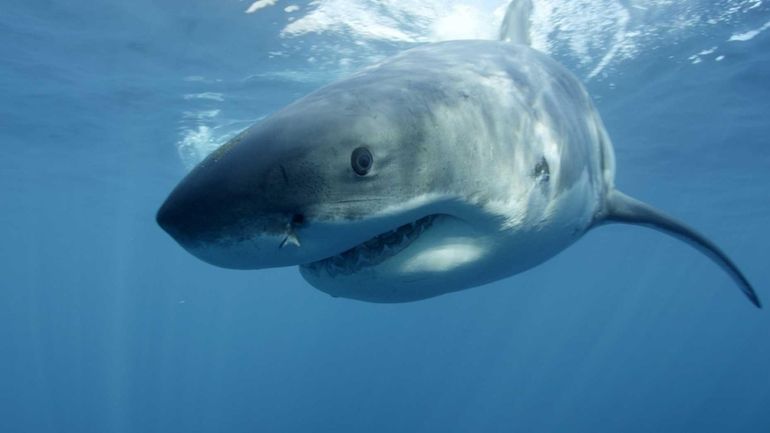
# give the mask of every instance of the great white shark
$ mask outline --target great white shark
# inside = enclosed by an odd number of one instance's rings
[[[552,59],[528,46],[529,0],[515,0],[509,7],[499,41],[469,40],[429,44],[414,48],[309,94],[249,128],[209,155],[180,182],[158,211],[157,222],[185,249],[207,263],[226,268],[253,269],[299,265],[302,276],[313,286],[331,295],[373,302],[409,302],[477,286],[522,272],[548,260],[592,229],[611,222],[647,226],[680,238],[702,251],[729,274],[752,303],[760,308],[760,301],[748,280],[722,250],[694,229],[621,192],[614,186],[615,164],[612,143],[584,86],[573,74]]]

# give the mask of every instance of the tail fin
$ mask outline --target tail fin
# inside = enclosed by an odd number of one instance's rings
[[[607,209],[603,220],[598,223],[624,223],[644,226],[661,231],[686,242],[698,249],[710,258],[730,275],[744,293],[755,306],[761,309],[761,303],[750,283],[728,256],[712,242],[691,228],[644,203],[613,189],[607,196]]]
[[[531,18],[533,7],[532,0],[512,0],[508,7],[500,29],[499,41],[501,41],[530,46],[530,36]]]

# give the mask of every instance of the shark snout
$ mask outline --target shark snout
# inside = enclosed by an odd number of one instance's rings
[[[286,113],[275,119],[266,121],[233,139],[208,156],[179,183],[158,210],[156,217],[157,223],[186,250],[205,262],[226,268],[253,269],[296,265],[318,261],[345,251],[368,239],[392,228],[386,217],[378,215],[388,200],[375,176],[365,176],[355,171],[351,152],[362,147],[359,142],[337,146],[343,139],[333,136],[335,147],[326,149],[318,143],[330,139],[323,134],[325,125],[317,120],[299,122]]]
[[[279,165],[268,166],[256,164],[235,164],[225,160],[206,161],[186,176],[161,205],[156,215],[157,224],[186,250],[205,262],[225,268],[250,269],[293,265],[315,259],[320,253],[315,245],[325,246],[328,242],[306,242],[309,228],[315,221],[309,216],[306,196],[294,188],[298,183],[285,182],[286,170]]]
[[[190,191],[178,190],[171,194],[157,211],[156,220],[160,227],[186,250],[205,262],[225,268],[248,269],[292,265],[304,260],[301,246],[301,230],[305,225],[304,215],[300,211],[290,212],[268,212],[248,206],[236,197],[225,198],[221,196],[214,198],[202,192],[196,193]]]
[[[201,230],[200,224],[197,224],[191,216],[196,214],[198,210],[192,203],[185,203],[172,193],[164,202],[156,213],[156,221],[161,228],[177,241],[183,245],[189,241],[193,241],[198,238]]]
[[[302,209],[298,209],[300,203],[286,198],[295,197],[284,179],[286,175],[278,163],[279,155],[264,155],[255,159],[252,149],[241,144],[237,145],[227,144],[211,155],[188,174],[174,189],[157,212],[156,220],[160,226],[183,246],[195,243],[215,242],[225,240],[233,241],[250,237],[256,232],[280,232],[295,214],[303,214]]]
[[[227,230],[221,224],[227,216],[227,212],[222,207],[222,203],[217,203],[203,194],[196,194],[192,191],[187,191],[182,188],[178,188],[165,200],[157,212],[156,219],[158,225],[176,241],[188,250],[200,245],[214,242],[226,235]]]

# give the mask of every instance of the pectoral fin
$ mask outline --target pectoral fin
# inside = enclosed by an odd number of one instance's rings
[[[756,307],[761,308],[761,302],[748,280],[728,256],[717,246],[707,238],[691,228],[644,203],[613,189],[607,196],[605,213],[597,222],[598,226],[605,223],[623,223],[644,226],[661,231],[686,242],[693,246],[709,257],[729,274],[743,292]]]

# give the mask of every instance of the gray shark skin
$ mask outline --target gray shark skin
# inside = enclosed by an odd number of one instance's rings
[[[761,303],[748,281],[728,257],[702,235],[646,205],[620,193],[614,186],[614,157],[611,142],[584,86],[570,72],[543,54],[524,45],[500,41],[453,41],[420,46],[311,93],[248,129],[209,156],[181,181],[159,210],[156,220],[185,250],[213,265],[240,270],[299,265],[302,276],[313,286],[334,296],[373,302],[409,302],[474,287],[514,275],[542,263],[576,241],[591,228],[607,223],[628,223],[652,227],[691,243],[725,269],[756,307]]]

